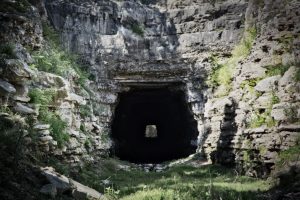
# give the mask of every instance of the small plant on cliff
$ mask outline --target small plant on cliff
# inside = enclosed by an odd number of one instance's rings
[[[284,73],[291,67],[288,65],[276,64],[278,65],[269,65],[264,67],[267,69],[266,74],[266,76],[271,76],[282,75],[280,76],[284,75]]]
[[[37,88],[30,90],[29,95],[30,98],[32,103],[39,104],[40,107],[39,114],[38,118],[41,122],[50,124],[50,130],[54,140],[58,142],[58,147],[62,147],[63,146],[65,142],[69,140],[69,134],[66,133],[66,123],[61,119],[59,115],[49,109],[49,105],[50,106],[54,104],[56,95],[57,95],[55,90],[51,89],[44,89],[44,90]]]
[[[144,36],[144,30],[142,26],[137,23],[133,23],[131,26],[131,28],[132,32],[140,36]]]
[[[217,91],[217,96],[223,96],[228,94],[231,89],[231,85],[233,73],[238,62],[245,58],[249,55],[255,38],[257,33],[255,28],[251,28],[247,30],[246,30],[242,39],[240,43],[237,46],[236,45],[232,51],[232,56],[221,63],[216,58],[212,56],[210,60],[212,64],[213,68],[208,80],[208,85],[214,87],[223,86],[222,91]]]
[[[79,64],[80,60],[77,56],[68,52],[64,51],[60,45],[59,41],[59,37],[56,31],[46,23],[43,23],[43,35],[47,42],[45,43],[44,47],[37,51],[33,52],[33,58],[35,59],[35,63],[31,66],[36,68],[39,70],[56,74],[64,77],[68,79],[73,79],[78,84],[82,86],[84,85],[89,76],[88,72],[82,69]]]
[[[89,105],[81,105],[79,108],[80,115],[83,117],[87,117],[90,116],[92,111]]]

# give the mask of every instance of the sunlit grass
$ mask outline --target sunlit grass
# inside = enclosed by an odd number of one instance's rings
[[[174,166],[162,172],[148,172],[138,169],[133,169],[126,171],[119,168],[116,161],[107,161],[99,167],[91,166],[84,167],[76,178],[83,183],[88,185],[105,194],[109,199],[140,200],[146,199],[156,200],[167,199],[165,200],[182,199],[194,200],[205,199],[250,199],[263,199],[261,193],[270,189],[270,184],[265,180],[247,177],[238,175],[234,169],[230,169],[219,166],[203,166],[199,167],[185,166]],[[109,184],[103,184],[103,180],[108,180]]]

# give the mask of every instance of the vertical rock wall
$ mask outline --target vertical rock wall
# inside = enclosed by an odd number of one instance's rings
[[[260,171],[268,171],[274,163],[280,151],[293,145],[299,135],[299,25],[299,1],[243,0],[217,1],[162,0],[142,2],[137,0],[117,1],[109,0],[105,1],[45,0],[46,18],[59,33],[63,46],[71,52],[79,54],[88,71],[93,75],[94,79],[89,81],[87,87],[89,91],[79,89],[73,81],[54,75],[36,71],[38,77],[47,77],[33,81],[40,87],[54,87],[63,93],[57,100],[58,105],[57,110],[68,125],[70,140],[64,148],[59,150],[53,141],[46,141],[46,150],[65,156],[73,162],[78,162],[82,156],[92,160],[98,155],[104,155],[112,146],[109,136],[115,108],[118,102],[118,94],[129,90],[133,87],[168,87],[180,83],[186,95],[186,100],[198,123],[198,152],[211,161],[224,164],[239,163],[251,173],[256,174]],[[22,38],[18,42],[25,46],[29,43],[39,47],[42,41],[39,15],[36,10],[36,18],[30,18],[29,32],[13,31],[18,36],[10,35],[14,38]],[[12,83],[9,78],[1,75],[3,86],[12,93],[16,91],[7,85]],[[210,84],[217,72],[222,77],[231,76],[222,82]],[[80,115],[81,106],[89,106],[91,113],[88,117]],[[12,29],[7,29],[3,37],[7,37]],[[86,141],[92,141],[90,147],[85,147]],[[15,28],[28,28],[23,23]],[[86,129],[84,134],[80,128],[83,124]],[[17,21],[12,21],[6,26],[12,26]],[[225,66],[230,64],[229,72]],[[39,11],[43,11],[41,3]],[[31,63],[28,59],[24,63]]]

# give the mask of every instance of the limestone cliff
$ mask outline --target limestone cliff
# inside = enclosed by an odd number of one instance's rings
[[[34,130],[38,135],[38,146],[42,151],[76,164],[83,160],[93,160],[108,154],[113,149],[115,144],[111,137],[111,128],[120,94],[133,88],[162,87],[175,87],[185,93],[186,101],[197,124],[199,135],[196,141],[197,151],[204,158],[214,163],[241,165],[251,175],[262,175],[271,171],[280,151],[294,146],[299,135],[299,97],[299,34],[300,26],[299,1],[243,0],[218,1],[204,0],[158,0],[148,1],[128,0],[124,1],[102,0],[95,1],[59,0],[47,0],[43,3],[36,1],[20,6],[25,10],[1,11],[1,39],[5,44],[12,43],[16,44],[10,53],[5,50],[1,51],[1,64],[0,85],[1,103],[15,112],[34,117]],[[75,68],[71,61],[67,64],[70,68],[55,75],[50,69],[42,70],[39,65],[47,65],[42,59],[48,55],[33,53],[48,45],[45,40],[47,33],[47,23],[53,26],[64,49],[80,56],[80,69]],[[61,138],[53,136],[53,128],[39,118],[43,112],[43,106],[47,107],[47,111],[55,113],[65,124],[66,141],[58,145],[56,140]],[[47,105],[40,101],[41,106],[28,97],[28,92],[38,88],[45,94],[45,90],[53,89],[55,93]],[[89,79],[80,84],[80,70],[86,71]],[[4,1],[9,5],[15,5],[10,1]],[[28,64],[36,66],[29,69]],[[57,55],[61,50],[55,50]],[[27,136],[26,141],[32,140]]]

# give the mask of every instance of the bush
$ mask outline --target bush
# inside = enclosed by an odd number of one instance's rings
[[[140,36],[144,36],[144,31],[141,25],[140,25],[136,23],[135,23],[131,25],[131,28],[132,32]]]
[[[86,117],[90,116],[92,111],[91,110],[90,106],[88,105],[81,105],[79,109],[80,114],[82,117]]]

